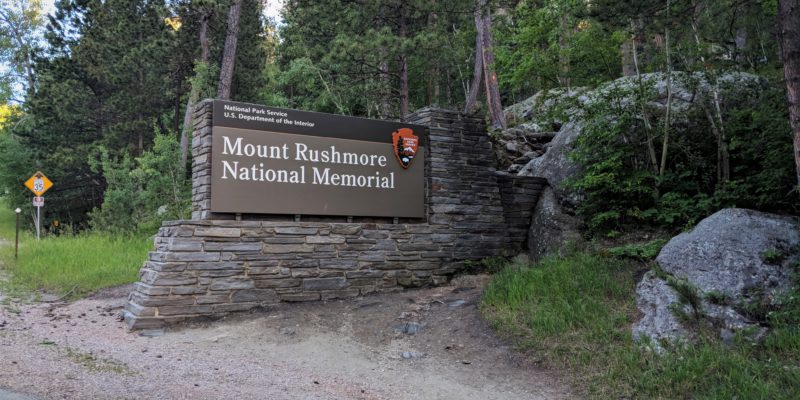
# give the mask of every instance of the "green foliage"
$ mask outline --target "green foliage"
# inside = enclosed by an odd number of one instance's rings
[[[543,1],[523,0],[516,5],[513,15],[505,24],[500,24],[497,30],[497,58],[501,84],[505,92],[515,97],[554,87],[568,87],[593,85],[618,77],[621,72],[621,60],[618,49],[624,38],[617,32],[610,32],[598,21],[587,18],[588,3],[581,0],[549,0]]]
[[[796,286],[781,302],[781,307],[768,313],[772,328],[762,343],[754,343],[742,335],[735,338],[729,347],[716,339],[716,329],[708,336],[700,334],[697,341],[674,347],[664,354],[658,354],[631,340],[630,325],[637,315],[634,290],[634,277],[641,264],[625,263],[587,253],[580,253],[561,258],[549,258],[531,268],[510,266],[493,278],[482,299],[481,310],[496,330],[511,336],[524,350],[530,350],[549,367],[570,377],[580,398],[701,398],[716,399],[749,398],[792,399],[800,396],[800,302]]]
[[[358,2],[335,0],[323,2],[287,2],[284,8],[277,62],[280,69],[269,91],[277,86],[284,95],[283,99],[266,94],[261,97],[280,102],[286,101],[290,107],[319,111],[372,117],[393,118],[399,117],[401,97],[401,71],[404,59],[408,74],[410,111],[425,105],[455,106],[464,102],[464,88],[471,79],[471,57],[474,52],[475,33],[472,15],[474,3],[454,0],[430,1],[369,0]]]
[[[615,257],[629,258],[641,261],[649,261],[655,259],[663,246],[667,243],[667,239],[658,239],[644,243],[625,244],[625,245],[609,249],[609,254]]]
[[[174,136],[157,133],[152,151],[146,152],[134,161],[128,155],[114,161],[106,151],[101,149],[99,160],[90,160],[94,168],[101,171],[108,185],[102,206],[90,213],[91,225],[94,229],[114,233],[153,232],[163,220],[188,218],[190,211],[190,182],[185,176],[185,171],[180,162],[180,154],[179,145]]]
[[[28,189],[24,187],[24,183],[35,171],[35,165],[30,150],[20,142],[19,138],[12,134],[0,128],[0,167],[0,193],[6,193],[6,202],[10,208],[14,208],[19,207],[25,209],[27,215],[28,205],[30,205],[31,193]]]
[[[781,97],[781,89],[774,84],[748,90],[721,87],[722,94],[729,97],[722,104],[722,113],[730,157],[731,172],[729,180],[720,180],[718,157],[719,146],[705,112],[711,105],[695,103],[675,116],[671,127],[666,168],[663,175],[658,172],[649,155],[648,140],[652,142],[657,160],[661,157],[660,132],[645,127],[642,109],[636,104],[646,104],[653,99],[653,75],[639,87],[630,80],[600,87],[598,97],[582,109],[583,130],[571,157],[583,167],[581,174],[568,184],[585,195],[579,211],[594,232],[618,231],[639,224],[678,228],[691,226],[704,217],[723,207],[741,207],[779,213],[800,213],[791,157],[791,140],[785,106]],[[676,78],[687,88],[697,90],[696,75],[676,74]],[[662,126],[661,114],[645,108],[652,127]]]

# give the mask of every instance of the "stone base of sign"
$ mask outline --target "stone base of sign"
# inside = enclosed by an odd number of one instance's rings
[[[311,301],[360,296],[368,293],[444,283],[454,274],[463,269],[465,262],[496,256],[513,255],[524,248],[534,206],[545,183],[544,179],[515,176],[496,172],[493,167],[491,144],[482,121],[454,112],[428,108],[413,114],[408,122],[429,126],[429,145],[426,151],[426,218],[401,220],[364,218],[333,217],[283,216],[270,217],[211,213],[209,209],[210,138],[211,120],[209,102],[197,107],[193,145],[193,220],[165,222],[155,239],[155,251],[151,252],[125,310],[125,318],[130,328],[143,329],[199,317],[219,317],[232,312],[245,311],[282,301]]]

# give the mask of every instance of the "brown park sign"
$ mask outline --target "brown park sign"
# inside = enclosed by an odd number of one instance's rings
[[[213,104],[211,206],[212,212],[239,213],[403,217],[424,218],[424,181],[426,128],[418,125],[374,120],[216,100]]]

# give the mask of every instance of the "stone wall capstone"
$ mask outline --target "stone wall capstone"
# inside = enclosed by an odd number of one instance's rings
[[[407,122],[429,126],[429,145],[426,149],[426,219],[412,219],[242,215],[211,213],[210,207],[212,107],[208,100],[197,105],[194,117],[192,176],[192,220],[165,221],[154,240],[155,247],[142,268],[125,310],[126,323],[133,329],[151,328],[199,317],[217,317],[278,302],[312,301],[354,297],[376,292],[444,283],[469,261],[519,252],[525,245],[531,213],[543,184],[539,178],[518,177],[494,171],[491,144],[482,120],[451,111],[426,108],[411,115]]]

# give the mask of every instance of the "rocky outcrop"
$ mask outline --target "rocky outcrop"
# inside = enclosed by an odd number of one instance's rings
[[[604,84],[594,89],[579,88],[570,90],[560,89],[543,91],[504,110],[506,118],[513,127],[493,134],[495,152],[499,169],[522,176],[546,178],[555,196],[555,201],[546,207],[537,208],[532,229],[537,229],[537,221],[552,219],[553,214],[573,217],[582,200],[580,193],[565,187],[564,182],[580,172],[580,168],[569,157],[583,128],[586,110],[599,103],[613,101],[615,105],[637,110],[643,107],[651,117],[665,114],[668,92],[672,93],[671,116],[674,129],[682,129],[690,125],[690,115],[698,110],[713,109],[712,103],[717,102],[724,108],[731,103],[743,104],[754,101],[767,84],[766,79],[745,73],[728,73],[713,79],[702,73],[673,73],[669,92],[666,84],[666,75],[661,72],[621,78]],[[536,240],[545,240],[547,236],[533,230],[529,234],[532,257],[536,257],[540,249],[553,247],[548,243],[537,243]],[[643,106],[636,97],[638,93],[647,93]]]
[[[547,254],[562,251],[566,245],[582,240],[580,219],[565,212],[559,203],[553,187],[547,186],[542,193],[534,209],[528,237],[528,252],[532,260],[538,260]]]
[[[563,126],[548,145],[545,153],[540,157],[534,158],[517,173],[522,176],[532,176],[545,178],[558,196],[559,200],[574,209],[580,202],[579,194],[564,187],[564,183],[579,172],[579,166],[568,158],[574,147],[574,143],[580,133],[581,127],[578,122],[569,122]]]
[[[700,222],[693,230],[673,237],[661,251],[656,260],[667,279],[683,283],[694,290],[699,300],[702,316],[720,330],[723,337],[733,332],[749,330],[757,336],[763,334],[763,329],[743,311],[750,305],[765,307],[777,304],[791,286],[790,275],[793,267],[800,259],[800,219],[741,209],[723,209]],[[644,317],[633,326],[634,337],[648,336],[652,339],[673,341],[686,337],[686,329],[677,328],[674,313],[665,313],[664,310],[685,305],[669,306],[676,303],[678,296],[673,284],[650,273],[637,285],[637,304]]]
[[[636,286],[637,306],[642,313],[642,317],[633,327],[633,337],[637,340],[643,340],[647,338],[655,349],[661,350],[661,342],[675,342],[688,338],[691,333],[681,323],[673,310],[674,305],[680,304],[678,296],[667,282],[657,277],[651,270],[644,275],[642,279]]]

